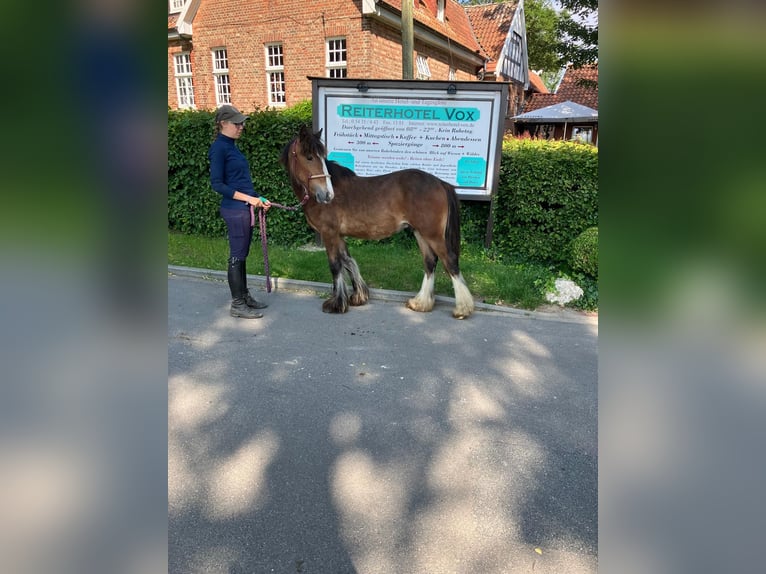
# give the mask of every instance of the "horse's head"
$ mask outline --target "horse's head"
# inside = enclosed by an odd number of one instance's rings
[[[326,150],[321,140],[322,129],[315,133],[303,126],[297,137],[289,146],[287,150],[286,167],[293,181],[301,186],[305,194],[313,195],[318,203],[329,203],[334,197],[334,191],[330,175],[325,161],[326,157]]]

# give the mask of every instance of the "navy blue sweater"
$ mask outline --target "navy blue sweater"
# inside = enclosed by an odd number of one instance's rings
[[[235,190],[248,195],[256,196],[248,162],[245,157],[235,144],[235,139],[219,134],[209,148],[208,156],[210,161],[210,177],[212,189],[223,196],[221,207],[224,208],[245,210],[250,208],[247,203],[232,198]]]

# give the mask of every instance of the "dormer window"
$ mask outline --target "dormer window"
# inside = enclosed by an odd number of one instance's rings
[[[169,0],[169,13],[176,13],[181,12],[187,0]]]

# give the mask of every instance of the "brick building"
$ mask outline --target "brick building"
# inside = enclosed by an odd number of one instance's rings
[[[401,0],[346,0],[305,2],[301,0],[169,0],[168,27],[168,104],[170,108],[213,109],[224,103],[232,103],[245,112],[271,107],[289,106],[312,98],[310,76],[369,79],[402,79]],[[419,79],[471,81],[480,79],[509,82],[514,106],[519,106],[519,96],[529,85],[525,32],[519,35],[519,18],[523,27],[523,0],[515,0],[490,13],[477,10],[469,18],[469,11],[454,0],[415,0],[413,12],[414,34],[413,77]]]

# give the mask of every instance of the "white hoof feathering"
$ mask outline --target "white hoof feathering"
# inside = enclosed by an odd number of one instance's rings
[[[434,306],[434,285],[435,279],[433,274],[429,275],[424,275],[424,276],[420,290],[416,296],[408,301],[407,307],[413,310],[421,312],[430,312]]]
[[[464,318],[470,316],[474,310],[474,303],[473,298],[461,274],[456,277],[451,277],[455,295],[456,304],[452,315],[457,318]]]

